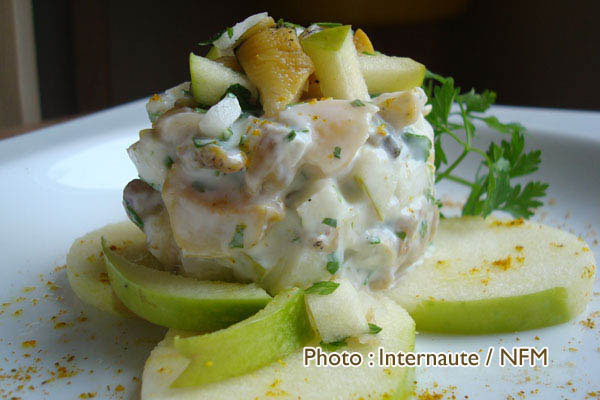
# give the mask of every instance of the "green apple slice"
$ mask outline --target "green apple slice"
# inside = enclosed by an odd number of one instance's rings
[[[272,299],[265,291],[254,284],[244,284],[209,281],[202,281],[192,278],[175,275],[169,272],[154,270],[132,262],[110,249],[104,239],[102,246],[109,278],[116,296],[132,311],[139,316],[155,324],[172,328],[206,332],[224,328],[249,317],[265,306]]]
[[[203,57],[190,53],[189,57],[191,81],[191,89],[195,100],[204,105],[209,106],[217,103],[229,87],[235,84],[240,84],[251,92],[253,98],[256,98],[257,92],[255,87],[244,75],[208,58]]]
[[[421,85],[424,79],[426,70],[425,66],[409,58],[395,57],[382,54],[376,54],[374,55],[362,55],[358,56],[360,68],[367,85],[369,94],[379,94],[407,90]]]
[[[423,263],[406,272],[388,294],[408,311],[416,322],[419,331],[474,334],[518,331],[553,325],[565,322],[582,312],[590,298],[595,274],[595,261],[592,253],[584,241],[569,233],[536,223],[519,220],[501,220],[490,218],[465,217],[441,219],[431,255]]]
[[[301,42],[304,50],[309,56],[313,62],[316,74],[319,80],[321,90],[324,96],[339,99],[347,99],[352,100],[356,99],[369,100],[369,94],[360,67],[358,55],[354,45],[351,27],[347,25],[323,30],[304,38]]]
[[[312,361],[308,367],[303,367],[303,353],[301,349],[283,358],[252,372],[203,386],[183,388],[172,388],[172,383],[187,367],[190,361],[174,347],[174,338],[181,332],[169,331],[164,339],[152,352],[145,365],[142,380],[141,399],[183,400],[202,399],[220,400],[243,399],[271,400],[275,398],[323,400],[340,399],[373,399],[400,400],[409,398],[413,392],[414,380],[414,368],[386,368],[368,365],[368,352],[376,352],[379,346],[390,352],[413,351],[415,338],[414,323],[408,314],[392,300],[382,296],[375,298],[370,297],[367,305],[371,308],[373,319],[370,321],[383,329],[376,335],[371,335],[374,340],[361,345],[357,340],[348,340],[348,345],[338,351],[361,352],[365,361],[360,367],[346,368],[316,367]],[[226,355],[238,357],[225,343],[218,345]],[[318,338],[308,344],[316,347]],[[249,351],[243,351],[247,357],[254,357]]]
[[[136,315],[127,309],[113,291],[110,283],[101,249],[101,237],[107,237],[119,253],[128,259],[155,268],[159,267],[158,261],[151,256],[146,247],[146,236],[131,221],[111,224],[89,233],[75,240],[66,256],[67,274],[70,285],[77,296],[84,302],[104,311],[114,314],[131,317]]]
[[[248,373],[282,358],[295,351],[310,340],[314,335],[309,322],[304,300],[304,294],[302,290],[295,288],[280,293],[262,310],[251,317],[227,328],[213,333],[182,338],[177,335],[174,340],[174,348],[192,360],[187,367],[173,383],[172,387],[200,386]]]

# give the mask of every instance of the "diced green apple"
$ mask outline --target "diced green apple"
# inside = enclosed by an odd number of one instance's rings
[[[203,115],[198,124],[199,129],[204,135],[218,139],[223,138],[226,131],[239,117],[242,111],[238,100],[236,96],[230,93],[214,105]]]
[[[216,60],[224,55],[219,49],[219,48],[213,45],[210,49],[205,56],[205,58],[215,61]]]
[[[176,388],[205,385],[248,373],[267,365],[292,353],[311,340],[314,335],[309,322],[304,300],[304,292],[296,287],[278,294],[265,308],[249,318],[225,329],[209,334],[185,337],[175,336],[174,347],[178,352],[191,359],[187,367],[170,386]]]
[[[472,334],[520,331],[558,324],[569,320],[583,311],[591,296],[595,273],[595,261],[592,253],[584,241],[569,233],[536,223],[519,220],[499,220],[492,218],[465,217],[444,219],[440,221],[432,253],[422,264],[399,277],[398,284],[387,293],[408,311],[414,319],[419,331]]]
[[[348,339],[348,345],[340,350],[361,352],[365,360],[359,368],[317,368],[312,360],[307,368],[303,366],[303,351],[299,350],[250,373],[202,386],[183,388],[172,388],[172,383],[187,367],[189,360],[174,348],[174,337],[182,333],[171,330],[165,338],[152,352],[145,365],[142,379],[141,400],[155,399],[168,400],[197,399],[226,400],[237,399],[254,399],[265,400],[278,398],[293,399],[329,400],[334,399],[370,399],[403,400],[411,397],[414,386],[414,368],[388,368],[368,365],[368,352],[376,352],[380,346],[387,351],[396,353],[400,351],[407,352],[413,350],[415,337],[414,323],[406,312],[391,300],[384,297],[379,297],[368,304],[372,309],[373,318],[372,322],[383,329],[374,337],[374,341],[364,344]],[[238,357],[225,343],[219,343],[219,348],[223,348],[226,355]],[[307,345],[316,346],[319,339],[315,339]],[[254,357],[250,351],[244,351],[248,358]]]
[[[353,100],[357,99],[368,100],[369,96],[366,83],[360,68],[359,59],[353,40],[351,27],[347,25],[323,30],[302,39],[301,43],[305,52],[309,55],[315,67],[316,74],[319,80],[321,91],[325,97],[332,97],[336,99],[346,99]]]
[[[368,332],[368,325],[366,317],[367,310],[364,308],[358,293],[352,284],[346,279],[335,280],[339,285],[333,293],[327,295],[313,294],[306,294],[306,302],[311,320],[322,341],[327,343],[339,341],[349,337],[357,337]]]
[[[265,291],[254,284],[244,284],[209,281],[204,281],[172,274],[168,272],[154,270],[132,262],[111,250],[105,239],[102,246],[109,278],[116,295],[129,309],[139,316],[155,324],[172,328],[206,332],[224,328],[249,317],[264,307],[272,299]]]
[[[421,85],[424,79],[426,70],[425,66],[409,58],[395,57],[382,54],[374,55],[359,55],[358,58],[361,72],[365,80],[370,94],[379,94],[407,90]]]
[[[251,92],[253,98],[256,98],[257,92],[253,84],[243,75],[213,60],[190,53],[189,61],[190,63],[191,87],[194,99],[200,103],[209,106],[217,103],[229,87],[235,84],[240,84]]]
[[[144,257],[151,258],[146,248],[146,236],[133,223],[127,221],[121,223],[111,224],[89,233],[74,241],[66,257],[67,275],[71,287],[77,296],[84,302],[109,313],[125,316],[134,317],[133,313],[127,309],[113,291],[110,283],[101,249],[101,237],[107,237],[119,253],[130,259],[140,262]]]
[[[380,220],[384,220],[385,216],[390,205],[390,200],[394,193],[399,180],[398,168],[393,166],[393,161],[388,155],[386,151],[380,148],[374,148],[370,146],[366,146],[361,151],[355,162],[353,173],[356,182],[365,192],[369,198]]]
[[[307,190],[306,194],[296,209],[301,219],[303,228],[312,237],[314,237],[334,231],[337,226],[342,224],[350,215],[349,206],[339,192],[336,182],[332,179],[323,179],[316,182]],[[327,220],[331,220],[330,225],[323,222]]]

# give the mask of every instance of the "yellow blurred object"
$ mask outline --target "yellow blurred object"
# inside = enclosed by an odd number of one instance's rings
[[[370,40],[367,35],[363,30],[359,28],[355,31],[353,39],[356,49],[359,54],[363,53],[367,53],[372,54],[375,52],[374,48]]]
[[[303,51],[294,29],[282,28],[265,29],[248,38],[238,49],[236,54],[239,62],[250,81],[258,88],[263,107],[267,116],[273,116],[285,108],[287,104],[297,101],[306,85],[308,78],[314,70],[313,62]]]

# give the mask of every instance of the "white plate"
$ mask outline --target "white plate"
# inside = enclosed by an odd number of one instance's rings
[[[82,303],[72,295],[63,269],[53,270],[64,264],[66,253],[73,239],[104,224],[126,219],[121,204],[122,187],[137,174],[124,149],[136,139],[139,130],[149,126],[142,100],[80,119],[0,142],[0,178],[5,192],[0,201],[1,234],[0,249],[3,259],[1,290],[2,305],[0,319],[0,398],[77,398],[83,393],[95,393],[97,398],[137,398],[139,391],[139,380],[145,358],[164,332],[162,328],[105,315]],[[491,346],[549,346],[551,366],[545,368],[431,368],[418,370],[419,393],[426,391],[473,399],[531,396],[539,398],[584,398],[588,392],[600,390],[600,312],[600,288],[596,285],[592,302],[584,314],[573,321],[559,326],[515,334],[464,337],[420,334],[417,339],[417,351],[479,351]],[[543,149],[543,164],[538,176],[550,183],[549,197],[554,205],[546,205],[534,218],[549,224],[573,231],[587,240],[600,260],[597,229],[600,225],[600,113],[500,107],[493,110],[503,120],[518,120],[530,128],[529,146]],[[461,200],[465,193],[454,186],[443,185],[438,190],[451,198]],[[470,177],[476,164],[473,158],[458,172]],[[590,317],[596,326],[590,329],[579,322]],[[36,340],[35,348],[23,348],[23,342]],[[490,133],[482,132],[481,141],[485,142]]]

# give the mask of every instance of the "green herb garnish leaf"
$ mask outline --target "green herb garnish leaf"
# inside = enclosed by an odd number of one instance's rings
[[[359,99],[354,99],[350,104],[355,107],[361,107],[366,105]]]
[[[143,230],[144,226],[144,222],[143,221],[137,213],[126,200],[124,203],[126,211],[127,214],[131,221],[141,229]]]
[[[317,282],[305,290],[305,294],[311,294],[328,295],[332,293],[339,287],[339,283],[334,282],[330,281],[321,281]]]
[[[338,146],[337,145],[334,149],[333,154],[334,157],[340,159],[341,157],[341,148]]]
[[[421,161],[426,161],[429,157],[432,146],[431,140],[427,137],[422,135],[415,134],[410,130],[405,130],[402,134],[402,138],[410,150],[412,155],[416,160]]]
[[[381,332],[382,328],[375,324],[369,323],[368,322],[369,329],[369,333],[372,334],[376,334],[380,332]]]
[[[296,136],[296,132],[293,130],[291,130],[289,134],[286,136],[286,140],[289,142],[291,142]]]
[[[261,105],[257,102],[253,102],[251,92],[245,87],[240,84],[234,84],[229,86],[223,95],[222,98],[229,95],[233,95],[237,97],[239,103],[242,110],[243,111],[254,115],[258,115],[262,114],[262,109]]]
[[[327,256],[328,260],[326,266],[327,271],[331,273],[332,275],[336,273],[339,270],[340,264],[335,254],[336,253],[332,253]]]
[[[324,218],[322,222],[324,224],[332,227],[335,228],[337,227],[337,220],[333,218]]]
[[[541,199],[546,196],[548,184],[540,181],[531,181],[524,184],[513,182],[514,178],[522,177],[537,171],[541,162],[541,150],[524,151],[524,145],[526,130],[521,124],[513,122],[503,123],[496,116],[483,114],[493,105],[496,99],[496,93],[487,90],[479,94],[473,90],[461,94],[460,88],[454,86],[454,80],[428,71],[423,85],[432,107],[430,114],[426,117],[434,129],[434,143],[436,155],[436,183],[446,179],[468,187],[471,191],[462,211],[462,215],[479,215],[485,217],[495,210],[509,212],[514,218],[529,218],[542,203]],[[472,141],[476,136],[476,125],[478,121],[507,137],[499,143],[492,142],[486,150],[476,147]],[[481,158],[480,168],[471,180],[454,174],[456,168],[470,153]],[[460,154],[454,159],[449,159],[444,150],[446,140],[454,141],[462,147]]]
[[[204,41],[197,43],[201,46],[209,45],[213,44],[213,42],[220,38],[226,30],[225,29],[213,35],[212,37],[205,41]]]
[[[342,339],[342,340],[326,343],[322,341],[319,344],[322,349],[326,351],[331,351],[329,352],[335,351],[347,345],[346,340],[347,339]]]

